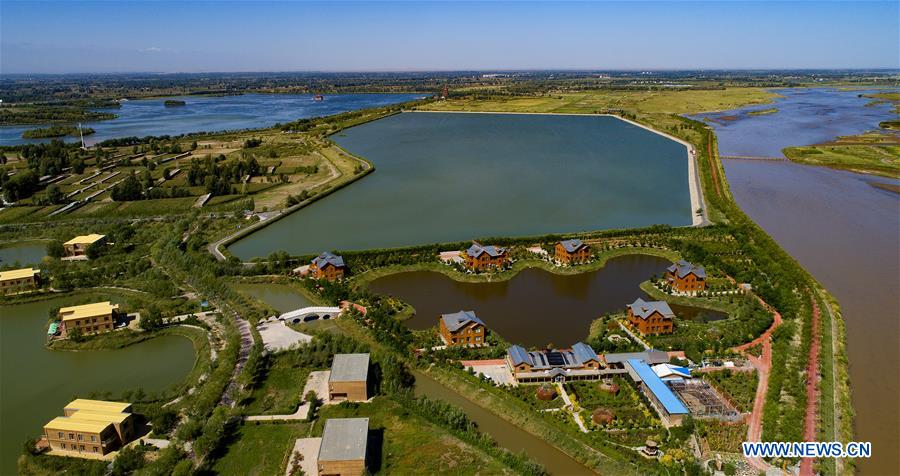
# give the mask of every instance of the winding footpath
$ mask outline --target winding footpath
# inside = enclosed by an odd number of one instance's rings
[[[772,359],[772,353],[771,336],[773,332],[782,322],[782,317],[780,313],[765,302],[761,298],[757,297],[760,303],[768,310],[773,313],[774,318],[771,326],[762,334],[751,342],[733,348],[734,351],[746,354],[749,361],[757,370],[759,374],[757,391],[754,400],[753,408],[749,418],[748,425],[747,442],[761,442],[762,420],[768,386],[768,381]],[[766,472],[776,469],[760,458],[747,458],[748,463],[762,472]],[[747,350],[757,345],[761,346],[762,352],[760,357],[750,355]]]
[[[810,296],[812,308],[812,324],[811,341],[808,359],[807,374],[807,402],[805,416],[804,441],[811,442],[816,441],[817,423],[817,414],[819,395],[818,391],[819,369],[820,335],[819,323],[821,313],[817,301],[810,291]],[[799,476],[813,476],[814,458],[802,458],[800,464]]]

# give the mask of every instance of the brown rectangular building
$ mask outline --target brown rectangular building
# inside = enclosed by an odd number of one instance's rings
[[[356,354],[335,354],[328,382],[329,394],[329,400],[336,401],[346,400],[355,402],[368,401],[368,375],[370,356],[366,353],[358,353]]]
[[[509,257],[506,248],[491,245],[485,246],[473,241],[473,243],[463,254],[466,268],[475,271],[482,271],[490,269],[502,269],[506,267],[509,262]]]
[[[487,330],[485,324],[476,315],[474,311],[460,311],[456,313],[442,315],[439,321],[439,330],[440,336],[445,345],[450,346],[478,346],[486,344]]]
[[[635,302],[627,306],[628,322],[642,334],[646,335],[653,334],[671,334],[674,330],[674,314],[669,305],[664,301],[652,301],[648,302],[638,298]]]
[[[345,418],[337,419],[333,418],[326,421],[317,459],[317,470],[319,476],[360,476],[366,471],[369,418]]]
[[[681,260],[667,268],[665,278],[675,291],[685,293],[694,293],[705,290],[706,286],[706,273],[704,268],[696,266],[684,260]]]
[[[591,251],[589,246],[578,239],[571,239],[558,242],[555,247],[555,259],[561,263],[568,264],[581,263],[589,261],[591,257]]]
[[[312,260],[308,271],[309,275],[315,279],[325,279],[329,281],[333,281],[341,279],[346,275],[347,268],[342,257],[329,252],[324,252]]]

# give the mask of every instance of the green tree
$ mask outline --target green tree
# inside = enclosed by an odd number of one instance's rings
[[[53,258],[61,258],[65,253],[63,244],[58,240],[53,240],[47,244],[46,249],[47,255]]]

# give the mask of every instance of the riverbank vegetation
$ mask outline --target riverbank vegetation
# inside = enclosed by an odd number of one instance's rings
[[[783,153],[788,159],[802,164],[822,166],[859,173],[870,174],[894,178],[900,178],[900,140],[897,136],[874,133],[848,137],[841,137],[833,143],[820,145],[784,148]]]
[[[78,127],[70,125],[55,125],[44,128],[40,128],[27,130],[22,133],[22,138],[54,138],[68,136],[84,136],[93,134],[95,130],[89,127]]]

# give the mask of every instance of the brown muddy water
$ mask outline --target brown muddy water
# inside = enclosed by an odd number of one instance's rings
[[[847,349],[855,418],[855,441],[872,441],[873,458],[857,460],[859,474],[900,474],[900,438],[897,433],[900,422],[900,371],[896,368],[900,357],[900,195],[873,187],[867,182],[875,180],[896,186],[898,181],[785,162],[728,160],[724,164],[731,189],[739,206],[821,282],[839,300],[846,325]]]
[[[639,289],[639,284],[655,275],[662,275],[670,262],[664,258],[634,254],[611,259],[600,270],[572,275],[561,275],[535,268],[524,269],[508,281],[484,283],[469,283],[456,281],[440,273],[427,271],[400,273],[379,278],[372,282],[369,288],[374,292],[398,297],[416,308],[416,315],[405,322],[413,329],[427,329],[435,326],[441,314],[465,310],[474,310],[490,329],[509,341],[528,346],[568,346],[587,337],[591,321],[608,312],[624,311],[625,306],[639,297],[647,299],[647,295]],[[681,306],[672,306],[678,317],[685,319],[718,320],[727,316],[716,312]]]
[[[418,371],[414,371],[416,380],[415,391],[416,396],[424,395],[432,399],[444,401],[458,407],[464,411],[468,417],[478,425],[479,430],[492,436],[499,445],[515,453],[525,453],[534,461],[544,466],[547,471],[554,475],[584,475],[595,474],[591,470],[543,440],[519,428],[471,401],[423,373]]]

